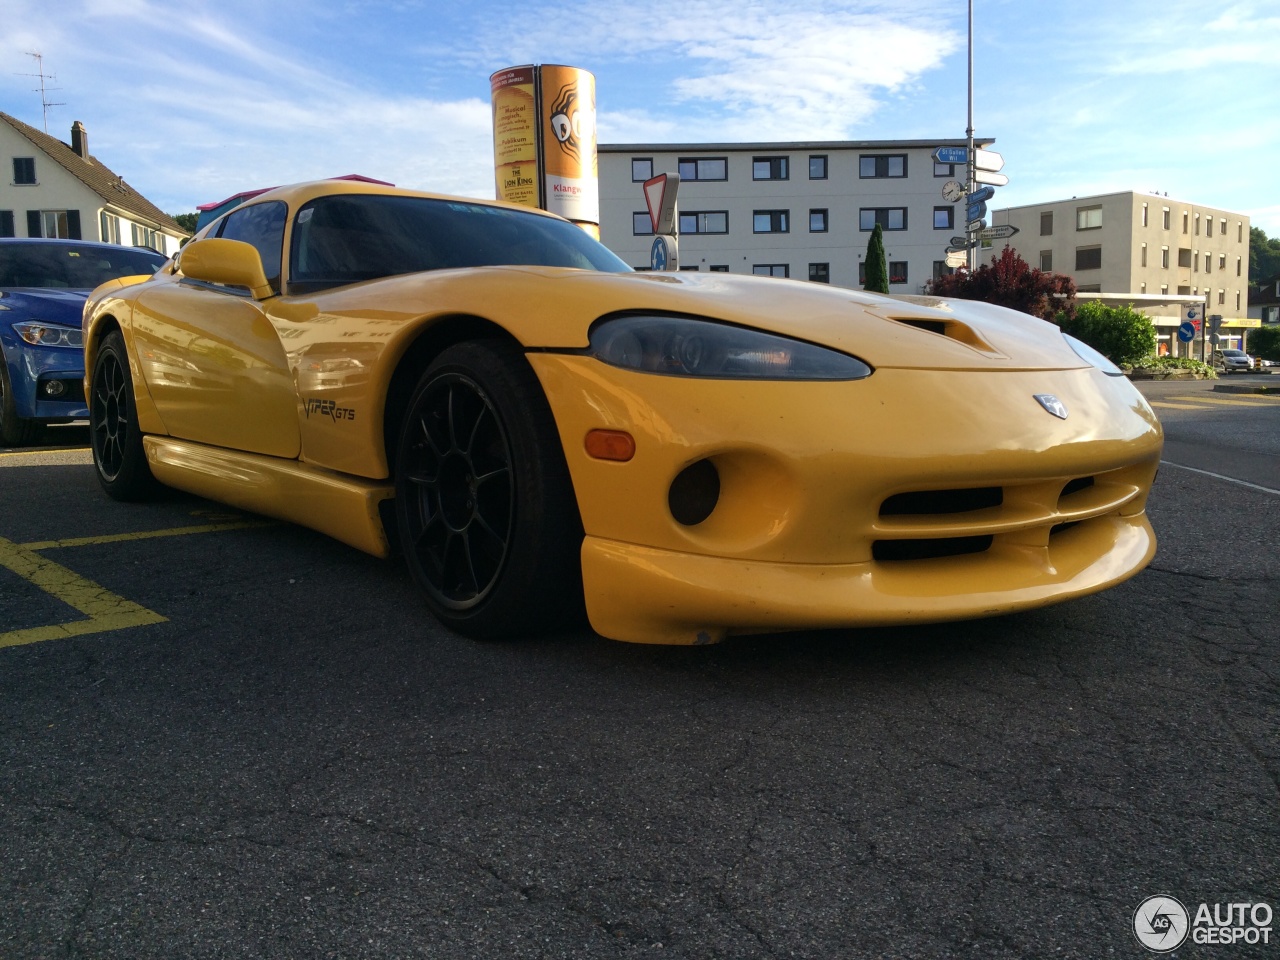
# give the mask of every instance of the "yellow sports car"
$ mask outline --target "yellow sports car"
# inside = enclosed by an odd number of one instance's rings
[[[635,272],[572,223],[530,209],[344,181],[280,187],[216,219],[151,279],[114,281],[95,290],[86,306],[85,344],[93,455],[102,486],[116,499],[144,498],[159,483],[314,528],[379,557],[399,547],[433,614],[469,636],[505,636],[570,622],[584,610],[598,633],[625,641],[694,644],[748,632],[950,620],[1026,609],[1098,591],[1142,570],[1156,547],[1144,507],[1161,452],[1162,432],[1148,404],[1105,358],[1041,320],[984,303],[884,297],[824,285],[722,274]]]

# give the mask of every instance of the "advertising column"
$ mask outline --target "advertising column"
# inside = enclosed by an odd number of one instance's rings
[[[599,198],[594,75],[583,69],[559,65],[513,67],[495,73],[490,77],[494,120],[495,167],[497,198],[548,210],[574,222],[599,238]]]

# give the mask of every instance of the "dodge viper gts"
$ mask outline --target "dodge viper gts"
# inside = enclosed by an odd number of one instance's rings
[[[93,455],[101,485],[115,499],[142,499],[159,483],[314,528],[379,557],[400,549],[431,610],[446,626],[476,637],[512,635],[570,622],[584,610],[597,633],[627,641],[695,644],[739,633],[964,619],[1031,608],[1106,589],[1143,569],[1156,549],[1145,506],[1161,453],[1162,430],[1143,398],[1104,357],[1047,322],[985,303],[889,297],[797,281],[702,273],[636,273],[575,225],[532,209],[334,180],[263,193],[208,225],[149,281],[105,283],[86,303],[85,350]]]
[[[0,238],[0,446],[18,446],[35,441],[47,424],[86,417],[81,321],[85,300],[91,290],[107,280],[130,275],[152,275],[167,258],[148,249],[66,240]]]

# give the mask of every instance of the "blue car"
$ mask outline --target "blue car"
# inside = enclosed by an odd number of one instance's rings
[[[167,258],[149,249],[80,241],[0,238],[0,446],[19,446],[37,441],[47,424],[88,417],[83,389],[84,369],[82,314],[87,295],[100,284],[121,277],[154,274]]]

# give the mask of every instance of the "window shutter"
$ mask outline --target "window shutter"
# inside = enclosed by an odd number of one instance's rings
[[[69,239],[82,239],[80,216],[80,210],[67,210],[68,231]]]
[[[37,238],[42,237],[41,213],[37,210],[27,210],[27,233],[28,237]]]
[[[12,211],[5,210],[0,212],[0,237],[15,237],[15,219]]]

